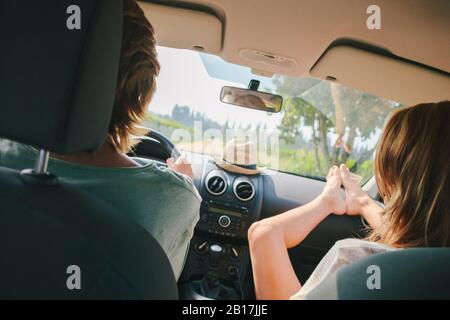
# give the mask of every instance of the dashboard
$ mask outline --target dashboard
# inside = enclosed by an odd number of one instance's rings
[[[194,184],[203,199],[200,210],[200,218],[196,226],[185,260],[184,269],[178,281],[180,298],[197,300],[206,299],[234,300],[241,299],[255,299],[247,237],[248,228],[253,222],[276,215],[307,203],[319,195],[323,188],[324,182],[306,177],[265,169],[264,174],[249,176],[227,172],[215,165],[212,157],[203,154],[189,153],[194,175]],[[288,251],[295,272],[302,283],[307,279],[321,259],[337,240],[352,237],[364,237],[365,227],[359,217],[330,215],[325,219],[296,247]],[[156,136],[154,139],[142,141],[131,156],[155,160],[165,165],[161,160],[171,156],[166,147],[159,144],[160,137]]]
[[[218,169],[211,162],[209,166],[205,166],[204,180],[201,186],[200,190],[203,200],[202,207],[200,213],[200,221],[196,228],[200,231],[242,240],[246,239],[248,227],[253,222],[259,218],[262,202],[262,184],[259,176],[241,176]]]
[[[250,284],[252,279],[247,279],[250,275],[250,260],[247,239],[247,232],[250,225],[260,219],[263,200],[263,183],[261,175],[248,176],[231,173],[218,168],[211,159],[205,158],[201,171],[200,179],[196,179],[196,186],[203,199],[200,211],[200,215],[190,247],[183,272],[179,281],[182,295],[187,299],[240,299],[251,294],[252,288],[245,284]]]

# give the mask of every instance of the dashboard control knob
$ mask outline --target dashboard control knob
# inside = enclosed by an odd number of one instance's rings
[[[203,253],[207,252],[208,248],[208,243],[205,241],[200,241],[196,243],[195,248],[198,253]]]
[[[218,222],[218,223],[221,227],[226,228],[231,224],[231,222],[230,218],[226,215],[223,215],[219,217]]]
[[[233,247],[231,247],[230,254],[231,254],[231,258],[234,260],[235,260],[239,259],[240,255],[239,250],[237,248]]]

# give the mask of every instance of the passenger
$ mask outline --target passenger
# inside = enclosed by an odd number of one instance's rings
[[[51,154],[48,167],[50,172],[56,174],[61,182],[78,187],[106,201],[141,225],[153,235],[167,254],[177,278],[180,276],[194,228],[199,216],[199,210],[201,199],[192,182],[192,169],[185,159],[181,158],[175,162],[170,158],[167,163],[170,169],[163,167],[155,162],[139,163],[125,154],[133,145],[132,136],[143,133],[136,126],[144,117],[156,85],[155,79],[159,72],[160,66],[157,59],[155,35],[152,27],[143,12],[134,0],[124,0],[124,18],[122,47],[119,65],[119,72],[112,116],[106,140],[98,150],[88,150],[65,155]],[[3,139],[0,143],[0,165],[17,169],[32,168],[37,154],[33,148]]]
[[[256,293],[257,299],[303,299],[326,277],[344,266],[375,253],[414,247],[439,247],[450,246],[450,101],[423,104],[395,111],[388,121],[378,145],[375,157],[375,176],[380,194],[386,206],[382,208],[365,193],[351,177],[348,168],[344,165],[332,167],[329,171],[326,184],[321,194],[308,204],[253,224],[248,233]],[[289,258],[287,249],[294,247],[301,243],[316,226],[331,213],[339,215],[361,215],[370,225],[372,230],[365,240],[349,239],[338,241],[325,256],[303,286],[297,278]],[[341,186],[345,188],[345,194],[341,190]]]

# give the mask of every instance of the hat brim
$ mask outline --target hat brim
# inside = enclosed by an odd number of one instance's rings
[[[219,167],[226,171],[239,174],[248,175],[257,175],[262,173],[262,172],[265,168],[256,167],[255,169],[244,168],[240,166],[229,163],[224,161],[216,156],[214,156],[214,163]]]

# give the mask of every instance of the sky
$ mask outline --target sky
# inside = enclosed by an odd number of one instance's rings
[[[169,48],[165,47],[157,47],[158,56],[161,66],[161,70],[157,80],[157,88],[154,96],[149,106],[149,110],[159,114],[170,115],[175,104],[186,105],[196,112],[204,113],[207,117],[223,125],[228,119],[230,124],[237,123],[245,127],[249,124],[255,125],[259,123],[267,126],[268,131],[276,129],[282,118],[282,113],[273,114],[222,103],[220,99],[220,93],[223,86],[233,86],[245,88],[250,79],[257,79],[261,81],[260,89],[271,88],[271,79],[252,75],[249,68],[228,63],[215,56],[207,55],[201,55],[195,51]],[[363,142],[358,138],[355,142],[355,148],[365,146],[372,149],[378,140],[380,133],[378,129],[367,141]],[[306,136],[310,135],[310,128],[302,128],[302,132]],[[205,63],[208,67],[208,72],[205,67]],[[217,78],[218,74],[222,79]]]
[[[281,121],[281,114],[269,115],[265,112],[253,110],[222,103],[220,101],[220,93],[223,86],[235,86],[245,88],[244,84],[214,78],[210,77],[205,67],[199,54],[193,51],[158,47],[158,56],[161,66],[160,74],[157,79],[157,88],[154,97],[149,106],[150,111],[161,114],[170,114],[175,104],[183,105],[187,105],[194,110],[203,113],[209,118],[222,124],[229,118],[230,123],[236,122],[245,125],[258,123],[267,124],[268,128],[275,128],[277,124]],[[234,66],[237,76],[240,70],[250,78],[250,73],[246,67]],[[231,66],[224,62],[223,66]]]

